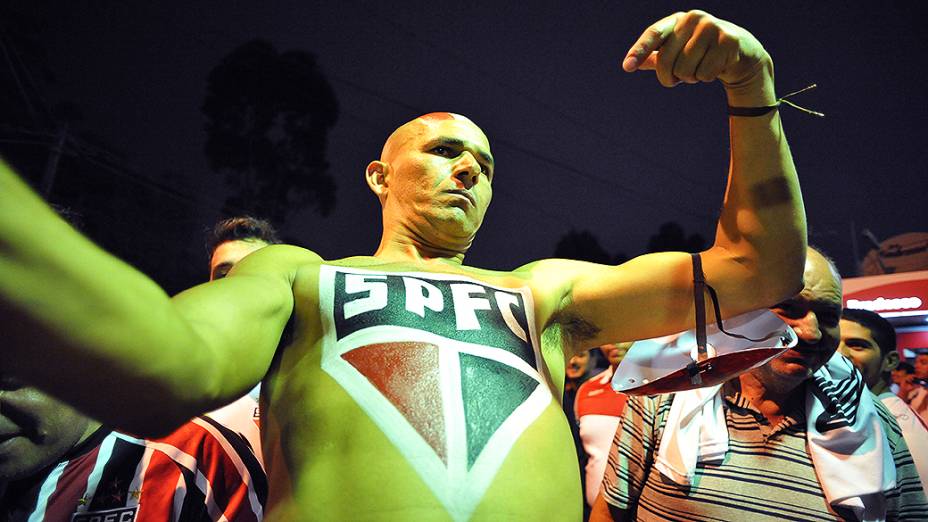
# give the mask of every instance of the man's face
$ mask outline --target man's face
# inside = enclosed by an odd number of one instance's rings
[[[77,444],[99,425],[66,405],[32,387],[24,386],[12,379],[0,377],[0,483],[29,476],[52,464]]]
[[[220,244],[214,251],[210,261],[210,281],[225,277],[234,265],[249,254],[268,245],[268,243],[258,239],[243,239],[239,240],[231,240]]]
[[[565,370],[566,378],[571,379],[580,379],[586,372],[589,360],[589,352],[584,352],[571,357]]]
[[[627,342],[628,343],[611,344],[607,344],[600,346],[600,349],[612,367],[616,367],[621,361],[633,343]]]
[[[493,162],[487,138],[479,128],[468,120],[449,117],[445,119],[420,119],[403,127],[390,140],[395,143],[386,150],[384,161],[391,167],[385,202],[386,227],[398,224],[410,228],[420,240],[441,247],[468,248],[483,220],[492,197]]]
[[[891,371],[891,379],[894,384],[900,385],[908,379],[912,374],[909,374],[906,370],[897,368]]]
[[[914,368],[914,374],[917,378],[924,379],[928,379],[928,354],[923,353],[916,356],[913,364]]]
[[[841,341],[839,345],[839,351],[852,362],[855,367],[860,371],[868,387],[873,388],[881,379],[883,373],[889,370],[886,359],[882,354],[879,346],[873,338],[870,330],[864,326],[853,321],[842,319],[840,323],[840,333]]]
[[[900,398],[906,399],[911,391],[914,390],[916,385],[914,381],[915,377],[914,374],[905,373],[902,377],[899,383],[899,390],[897,394]]]
[[[842,308],[842,295],[839,275],[833,272],[827,261],[817,252],[809,251],[805,265],[804,276],[805,285],[801,293],[770,308],[797,333],[798,344],[766,364],[765,368],[782,378],[801,380],[808,378],[832,356],[838,346],[840,335],[839,324]]]

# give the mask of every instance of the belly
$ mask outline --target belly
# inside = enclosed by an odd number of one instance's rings
[[[343,355],[324,366],[317,350],[310,350],[276,372],[267,411],[264,448],[271,489],[268,519],[459,520],[578,520],[581,515],[581,494],[575,452],[564,414],[546,386],[499,361],[472,353],[443,351],[420,344],[386,343]]]

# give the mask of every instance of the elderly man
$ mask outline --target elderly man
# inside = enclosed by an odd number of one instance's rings
[[[841,342],[839,346],[839,352],[851,360],[855,367],[860,371],[867,386],[893,414],[901,430],[912,455],[924,489],[928,494],[928,427],[906,403],[890,390],[891,373],[899,363],[899,354],[896,348],[896,337],[894,327],[878,314],[868,310],[846,308],[843,313],[841,321]]]
[[[812,248],[806,257],[803,291],[771,308],[795,331],[799,344],[762,366],[716,387],[653,397],[630,396],[622,424],[614,439],[600,497],[590,520],[678,520],[682,519],[743,520],[833,520],[837,519],[868,520],[920,519],[928,518],[928,506],[904,440],[890,413],[868,393],[853,367],[835,351],[838,346],[842,298],[840,276],[831,262]]]
[[[616,267],[564,260],[541,260],[507,273],[468,267],[463,262],[491,200],[496,172],[488,139],[474,123],[460,115],[433,112],[401,126],[386,141],[380,158],[366,167],[366,183],[382,204],[383,236],[375,255],[328,261],[305,249],[281,245],[262,248],[241,261],[226,278],[193,288],[169,300],[155,284],[65,227],[8,169],[0,169],[0,321],[11,342],[0,355],[2,366],[95,415],[138,432],[165,432],[191,416],[238,397],[262,380],[262,443],[270,485],[268,517],[279,520],[324,519],[577,520],[581,513],[576,454],[559,400],[566,361],[580,351],[618,339],[648,338],[693,326],[691,257],[684,253],[654,253]],[[731,136],[730,179],[714,245],[702,255],[707,280],[722,297],[725,316],[763,307],[794,293],[800,285],[805,248],[805,220],[795,173],[778,114],[771,59],[758,41],[745,30],[699,11],[670,15],[647,28],[623,60],[624,70],[654,69],[662,86],[720,80],[728,96]],[[278,347],[287,322],[292,322],[294,334]]]

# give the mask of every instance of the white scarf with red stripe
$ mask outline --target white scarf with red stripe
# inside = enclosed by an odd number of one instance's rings
[[[851,510],[862,521],[885,521],[885,506],[884,493],[895,487],[896,471],[888,441],[871,395],[867,390],[860,374],[846,358],[837,353],[814,374],[806,387],[807,438],[810,457],[827,501],[833,506]],[[655,461],[655,468],[677,484],[690,485],[694,476],[697,462],[709,462],[723,459],[728,449],[728,432],[721,393],[721,385],[675,393]]]

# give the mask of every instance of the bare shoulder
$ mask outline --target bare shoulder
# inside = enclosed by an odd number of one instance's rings
[[[242,260],[235,268],[235,272],[246,272],[251,273],[265,271],[298,270],[307,265],[317,265],[323,261],[319,255],[312,251],[298,246],[280,244],[282,245],[270,245],[254,252]]]
[[[565,298],[570,297],[577,298],[576,292],[578,283],[588,287],[615,292],[621,292],[623,288],[653,285],[660,281],[665,281],[671,275],[676,275],[689,269],[689,255],[681,252],[663,252],[642,255],[618,265],[607,265],[584,261],[552,258],[536,261],[522,266],[513,272],[529,280],[539,293],[556,295]]]
[[[690,285],[689,255],[679,253],[658,253],[638,257],[617,266],[567,259],[544,259],[524,265],[513,272],[525,278],[535,297],[537,314],[543,325],[559,325],[565,335],[565,344],[577,350],[617,340],[645,338],[683,329],[667,322],[670,317],[689,317],[685,309],[692,304]]]
[[[292,300],[292,289],[302,268],[320,261],[319,256],[309,250],[289,245],[272,245],[253,252],[235,265],[227,277],[196,286],[174,296],[173,300],[188,317],[198,317],[203,314],[229,313],[229,307],[256,313],[255,310],[273,310],[288,308]]]
[[[513,276],[523,279],[532,287],[534,292],[540,296],[559,300],[566,297],[570,290],[571,282],[578,274],[605,269],[608,266],[584,261],[555,258],[549,258],[535,261],[521,266],[512,272]]]
[[[244,258],[229,272],[227,279],[231,281],[241,281],[250,280],[255,284],[263,285],[263,292],[275,289],[277,293],[287,295],[297,292],[298,288],[307,288],[308,276],[317,272],[318,265],[323,262],[322,258],[316,253],[301,247],[290,245],[271,245],[255,251]]]

